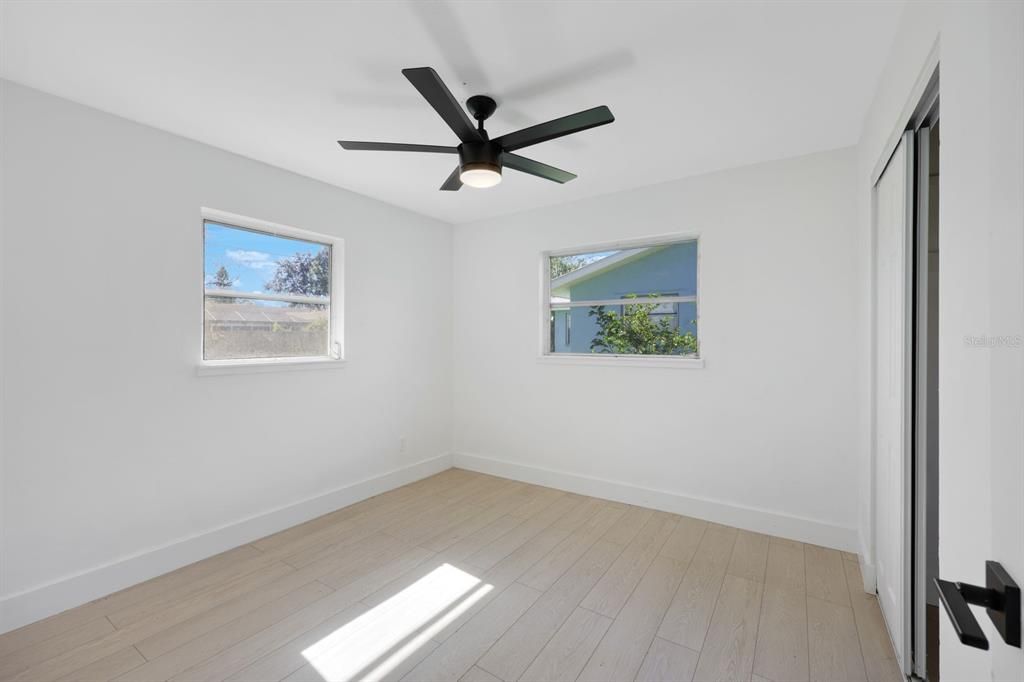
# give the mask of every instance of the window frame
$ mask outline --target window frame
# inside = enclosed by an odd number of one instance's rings
[[[213,375],[243,373],[260,373],[290,370],[329,369],[342,368],[345,363],[344,340],[344,239],[334,236],[210,208],[202,207],[200,211],[200,253],[205,264],[206,236],[206,223],[211,222],[238,229],[322,244],[330,247],[330,293],[328,301],[329,318],[328,331],[328,351],[323,356],[294,356],[275,358],[247,358],[208,360],[204,358],[206,285],[205,278],[205,265],[200,293],[199,338],[197,375]]]
[[[675,324],[674,328],[678,330],[680,326],[679,302],[668,302],[666,303],[656,303],[657,306],[672,306],[671,312],[650,312],[651,317],[675,317]],[[661,292],[656,294],[643,294],[642,297],[680,298],[680,294],[674,293]],[[636,304],[623,302],[619,307],[619,315],[625,315],[628,307]],[[629,299],[623,296],[624,301]],[[698,333],[699,331],[699,323],[698,325]]]
[[[704,369],[706,357],[702,340],[703,326],[700,321],[702,306],[701,301],[702,241],[698,233],[672,233],[666,234],[558,248],[542,251],[539,256],[540,296],[539,317],[540,325],[538,361],[545,364],[651,367],[682,369]],[[694,241],[697,245],[696,282],[697,289],[694,297],[697,313],[697,336],[699,353],[698,357],[600,353],[555,353],[551,347],[550,321],[552,317],[549,258],[553,257],[584,254],[592,252],[611,251],[675,244]],[[595,301],[594,303],[622,304],[621,300],[611,301]]]

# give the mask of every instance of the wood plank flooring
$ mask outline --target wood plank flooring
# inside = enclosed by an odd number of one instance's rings
[[[875,597],[862,592],[859,568],[853,555],[670,514],[460,470],[451,469],[0,636],[0,680],[28,682],[112,680],[146,682],[211,680],[317,682],[328,680],[484,681],[765,680],[769,682],[840,681],[888,682],[901,679]]]

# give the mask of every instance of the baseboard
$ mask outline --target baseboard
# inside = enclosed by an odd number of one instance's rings
[[[695,497],[582,475],[463,453],[454,453],[453,466],[465,469],[572,492],[699,518],[744,529],[851,552],[857,551],[857,534],[855,529],[838,526],[777,512]]]
[[[874,564],[866,562],[863,556],[859,556],[859,566],[862,577],[864,592],[871,594],[877,594],[876,573]]]
[[[858,554],[858,561],[862,579],[864,592],[872,595],[877,594],[876,573],[873,561],[873,553],[868,552],[870,546],[861,532],[859,540],[861,550]]]
[[[425,460],[288,505],[121,559],[72,576],[0,598],[0,634],[72,608],[235,547],[242,545],[365,499],[451,468],[452,456],[446,454]]]

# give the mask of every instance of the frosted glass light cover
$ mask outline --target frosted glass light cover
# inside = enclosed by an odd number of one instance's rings
[[[475,188],[487,188],[492,187],[500,183],[502,178],[501,174],[495,171],[486,169],[469,169],[460,172],[460,179],[463,184]]]

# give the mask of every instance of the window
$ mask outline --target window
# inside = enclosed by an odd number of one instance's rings
[[[698,273],[698,241],[691,238],[627,243],[613,246],[545,253],[545,320],[549,327],[544,336],[546,343],[545,353],[550,355],[629,356],[659,356],[673,358],[699,358],[697,299]]]
[[[660,302],[654,304],[648,311],[648,315],[653,323],[657,325],[663,320],[673,329],[678,329],[679,325],[678,318],[678,303],[671,303]],[[646,297],[663,299],[666,297],[675,297],[679,295],[677,292],[650,292],[642,295]],[[620,310],[622,315],[636,314],[639,312],[631,305],[621,305]]]
[[[303,360],[341,359],[340,316],[340,299],[336,296],[341,240],[259,221],[204,210],[204,314],[202,359],[208,365],[266,363]]]

